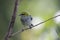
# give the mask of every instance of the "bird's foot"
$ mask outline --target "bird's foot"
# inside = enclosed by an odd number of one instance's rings
[[[33,23],[32,25],[31,23],[31,27],[34,27]]]

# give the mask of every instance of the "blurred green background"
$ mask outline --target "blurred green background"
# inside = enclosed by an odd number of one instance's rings
[[[22,26],[24,26],[21,24],[21,22],[20,22],[20,17],[18,16],[21,12],[26,11],[29,12],[35,18],[35,20],[37,20],[39,22],[49,19],[49,18],[53,17],[56,14],[56,12],[60,10],[60,0],[22,0],[20,1],[20,0],[18,1],[18,9],[17,9],[16,20],[15,21],[14,29],[13,29],[14,32],[16,32],[21,29]],[[43,24],[42,24],[42,26],[39,26],[39,27],[37,26],[34,28],[31,29],[31,30],[27,30],[10,38],[10,40],[60,40],[60,25],[59,26],[60,22],[58,23],[55,22],[55,19],[53,19]],[[9,22],[13,13],[13,9],[14,9],[14,3],[15,3],[15,0],[0,0],[0,40],[4,40],[5,35],[8,29]],[[34,24],[34,21],[33,21],[33,24]],[[40,28],[39,30],[38,28]],[[37,17],[35,18],[35,17]],[[39,19],[39,18],[41,18]],[[37,19],[36,18],[37,18]],[[38,27],[38,28],[37,27]]]

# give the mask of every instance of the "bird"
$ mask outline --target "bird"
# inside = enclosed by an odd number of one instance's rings
[[[32,23],[33,17],[29,14],[27,12],[23,12],[18,16],[20,16],[20,20],[21,22],[24,26],[25,28],[27,26],[31,29],[34,25]]]

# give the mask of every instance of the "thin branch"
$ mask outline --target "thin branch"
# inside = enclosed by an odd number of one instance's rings
[[[31,27],[33,28],[34,27],[44,23],[50,20],[60,16],[60,15],[59,15],[52,17],[44,21],[37,24]],[[15,33],[12,34],[12,36],[13,36],[26,30],[30,29],[32,28],[27,28],[25,29],[20,30]]]
[[[12,35],[14,23],[15,23],[16,15],[17,8],[18,0],[16,0],[15,3],[13,14],[10,22],[8,27],[9,27],[7,34],[5,38],[5,40],[9,40],[10,36]]]

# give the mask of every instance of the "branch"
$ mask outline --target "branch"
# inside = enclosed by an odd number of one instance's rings
[[[60,15],[58,15],[53,17],[52,17],[44,21],[37,24],[33,26],[32,27],[32,28],[36,26],[37,26],[46,22],[59,16],[60,16]],[[26,30],[31,29],[31,28],[28,28],[20,30],[15,33],[12,34],[12,36],[13,36]]]
[[[5,38],[5,40],[9,40],[10,36],[12,35],[14,23],[15,23],[16,15],[17,8],[18,0],[16,0],[15,3],[13,14],[10,22],[8,27],[9,27],[7,34]]]

